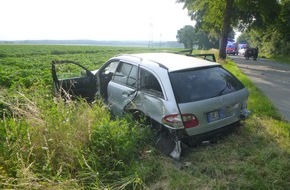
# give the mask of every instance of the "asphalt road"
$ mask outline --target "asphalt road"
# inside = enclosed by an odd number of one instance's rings
[[[283,64],[276,62],[271,61],[266,59],[260,58],[256,61],[251,60],[247,60],[242,56],[230,56],[233,60],[240,68],[252,81],[272,102],[277,109],[281,114],[284,120],[290,122],[290,64]]]

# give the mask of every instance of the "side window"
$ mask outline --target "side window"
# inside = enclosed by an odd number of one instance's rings
[[[113,81],[121,84],[135,88],[137,87],[137,81],[138,71],[138,67],[127,63],[124,63],[122,62],[117,69],[113,79]]]
[[[131,86],[136,88],[137,86],[137,80],[138,72],[138,68],[137,66],[133,66],[129,75],[129,77],[127,81],[127,85]]]
[[[114,61],[112,62],[108,65],[107,66],[102,72],[102,74],[105,74],[114,73],[118,65],[119,61]]]
[[[105,99],[107,99],[108,96],[107,91],[108,83],[112,80],[113,74],[116,70],[118,66],[119,62],[120,61],[114,60],[108,64],[105,68],[101,68],[104,70],[101,70],[101,75],[99,79],[99,83],[100,87],[99,88],[101,96]]]
[[[162,91],[161,86],[156,77],[150,72],[144,69],[141,69],[140,74],[140,86],[141,90],[143,90],[147,92],[156,94],[161,97],[164,97]]]

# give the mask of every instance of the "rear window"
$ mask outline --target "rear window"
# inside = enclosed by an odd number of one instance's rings
[[[162,91],[161,86],[156,77],[150,72],[146,70],[141,68],[140,75],[140,86],[141,90],[142,90],[148,93],[156,95],[162,98],[164,97]]]
[[[217,67],[204,68],[196,70],[188,70],[169,73],[170,78],[175,95],[178,103],[184,103],[202,100],[219,96],[237,91],[244,88],[244,85],[234,76],[230,73],[221,67],[219,66]]]

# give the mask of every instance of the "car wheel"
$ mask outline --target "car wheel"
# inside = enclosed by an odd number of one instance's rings
[[[150,120],[145,114],[138,110],[129,110],[131,111],[126,111],[125,115],[133,122],[137,123],[140,126],[149,126],[150,124]]]

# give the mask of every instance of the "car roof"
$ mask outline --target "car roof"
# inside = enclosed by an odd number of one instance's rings
[[[131,59],[137,60],[140,64],[141,65],[146,65],[147,67],[151,67],[152,69],[157,66],[162,67],[166,69],[170,72],[187,69],[194,68],[206,67],[211,66],[217,66],[221,64],[217,64],[219,63],[209,61],[199,58],[183,55],[185,54],[165,53],[142,53],[138,54],[133,54],[118,56],[119,58],[133,60]]]

